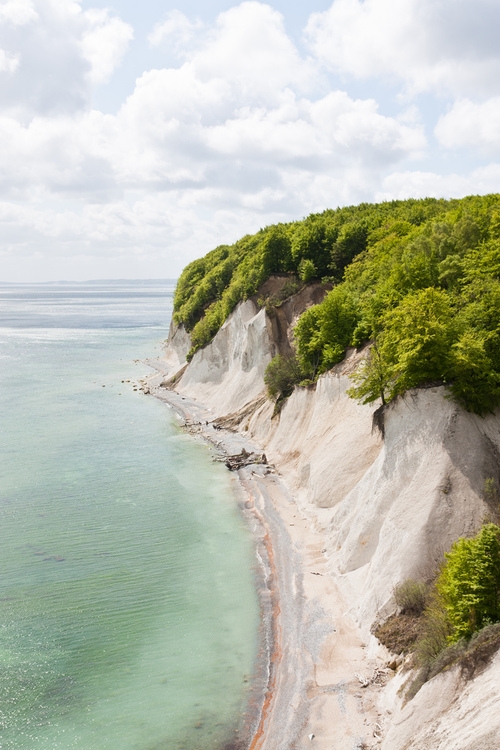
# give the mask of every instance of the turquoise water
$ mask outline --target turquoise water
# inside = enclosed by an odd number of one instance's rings
[[[169,283],[124,283],[0,288],[0,750],[211,750],[230,743],[245,705],[247,681],[252,672],[257,647],[258,607],[254,584],[252,542],[239,513],[230,474],[222,465],[213,463],[209,449],[181,432],[175,416],[165,405],[134,390],[131,383],[149,372],[137,359],[159,354],[159,344],[167,335],[173,288]]]

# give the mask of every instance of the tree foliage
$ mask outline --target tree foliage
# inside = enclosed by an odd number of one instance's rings
[[[500,528],[493,524],[486,524],[475,537],[469,539],[461,538],[454,544],[450,552],[446,554],[446,562],[437,581],[437,590],[453,630],[448,641],[455,642],[462,638],[470,638],[473,633],[490,624],[500,621]]]
[[[409,389],[423,383],[436,382],[447,382],[450,374],[450,353],[453,340],[453,321],[452,308],[448,295],[441,290],[430,287],[408,294],[397,307],[387,313],[384,319],[384,330],[380,337],[379,351],[381,359],[387,369],[386,375],[389,400]]]
[[[342,360],[346,348],[350,342],[357,323],[358,317],[355,302],[347,290],[342,286],[338,286],[328,293],[322,304],[308,309],[300,318],[295,329],[295,336],[298,358],[304,373],[313,377],[320,373],[324,372]]]
[[[382,356],[377,344],[373,344],[361,365],[351,376],[354,386],[347,390],[348,395],[360,401],[364,404],[371,403],[379,398],[385,406],[390,382],[390,375],[387,363]]]
[[[351,395],[364,401],[389,401],[409,388],[431,383],[447,384],[453,396],[468,409],[482,415],[500,406],[500,195],[487,195],[447,201],[432,199],[400,201],[347,207],[311,215],[302,221],[268,227],[229,246],[221,246],[187,266],[179,279],[174,302],[174,319],[190,332],[194,351],[210,341],[238,302],[255,294],[263,282],[272,274],[293,274],[304,283],[321,278],[334,286],[321,304],[307,309],[294,329],[297,354],[304,377],[314,378],[341,360],[348,346],[359,346],[369,342],[373,345],[366,361],[355,376]]]
[[[317,270],[315,265],[312,260],[303,258],[300,262],[298,266],[298,271],[300,279],[304,282],[307,283],[311,281],[317,277]]]
[[[294,387],[301,379],[301,371],[299,363],[295,357],[285,357],[281,355],[276,355],[269,363],[265,371],[264,380],[270,397],[275,399],[286,398],[291,395]]]

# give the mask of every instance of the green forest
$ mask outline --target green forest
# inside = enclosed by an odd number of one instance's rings
[[[321,304],[313,306],[302,315],[295,329],[296,363],[285,363],[295,382],[311,382],[343,359],[347,347],[372,344],[364,364],[355,376],[350,395],[366,403],[380,398],[384,404],[410,388],[430,384],[446,384],[463,407],[482,416],[500,404],[500,194],[451,200],[426,199],[367,204],[325,211],[295,222],[268,227],[229,246],[221,246],[187,266],[179,279],[174,300],[174,321],[184,324],[190,333],[193,346],[190,355],[210,341],[238,302],[256,294],[264,281],[272,274],[288,274],[296,283],[290,285],[290,292],[311,281],[323,281],[329,290]]]

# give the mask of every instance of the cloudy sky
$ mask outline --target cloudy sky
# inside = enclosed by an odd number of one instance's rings
[[[0,281],[39,281],[63,279],[176,277],[186,262],[217,246],[274,222],[297,219],[328,207],[405,197],[453,196],[500,191],[500,1],[494,0],[285,0],[235,2],[221,0],[0,0]]]

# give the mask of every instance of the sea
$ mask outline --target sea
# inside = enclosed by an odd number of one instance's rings
[[[222,464],[214,462],[210,447],[183,433],[176,415],[164,404],[138,390],[136,383],[150,372],[142,360],[160,355],[172,312],[174,282],[166,280],[18,285],[0,285],[0,750],[216,750],[232,747],[247,705],[258,648],[259,617],[254,550],[251,535],[240,512],[233,477]]]

